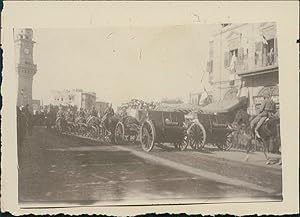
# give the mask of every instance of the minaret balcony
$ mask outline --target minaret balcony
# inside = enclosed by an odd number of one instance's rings
[[[30,74],[29,73],[33,75],[35,75],[37,71],[37,66],[36,64],[28,63],[19,63],[17,66],[17,70],[19,73],[22,72],[28,74],[26,73]]]

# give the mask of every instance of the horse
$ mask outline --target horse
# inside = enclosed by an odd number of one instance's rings
[[[61,131],[61,133],[66,131],[67,129],[67,123],[64,117],[57,117],[56,121],[55,122],[55,127],[60,133]]]
[[[93,116],[89,116],[87,119],[86,123],[87,129],[88,133],[89,131],[89,136],[94,137],[92,138],[97,138],[95,137],[99,136],[100,128],[100,119],[97,117]]]
[[[246,155],[245,160],[246,162],[249,158],[249,153],[253,147],[253,139],[257,142],[262,146],[264,155],[266,159],[266,164],[270,164],[271,163],[267,154],[268,146],[270,140],[274,138],[277,134],[277,126],[280,122],[280,120],[279,115],[273,115],[266,120],[262,125],[258,131],[260,138],[256,137],[255,132],[254,134],[254,129],[251,129],[250,124],[251,120],[252,120],[250,116],[245,110],[241,109],[237,113],[233,122],[233,125],[236,129],[238,126],[242,136],[242,141],[246,147]]]
[[[86,119],[84,117],[78,116],[79,117],[75,118],[74,127],[75,125],[75,132],[80,135],[82,135],[86,134],[87,130],[87,128]]]

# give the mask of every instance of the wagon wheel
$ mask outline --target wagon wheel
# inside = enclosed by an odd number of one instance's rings
[[[124,140],[125,133],[124,124],[122,122],[118,122],[115,129],[115,140],[116,144],[121,144]]]
[[[200,150],[203,149],[204,146],[206,141],[206,133],[205,129],[201,123],[196,123],[198,122],[194,123],[189,127],[187,132],[188,136],[188,142],[193,150],[200,149]]]
[[[228,135],[223,135],[225,136],[224,141],[219,142],[214,144],[214,145],[218,147],[219,150],[223,151],[227,151],[232,147],[233,143],[233,132],[230,133],[226,134]]]
[[[184,151],[187,147],[189,143],[188,142],[188,137],[189,136],[185,135],[182,141],[183,142],[176,143],[174,144],[175,148],[181,151]]]
[[[232,133],[227,134],[224,145],[225,145],[224,148],[225,151],[227,151],[231,149],[233,145],[233,142],[234,132],[230,132]]]
[[[104,139],[105,135],[105,128],[101,125],[99,125],[99,137],[100,139]]]
[[[141,128],[141,144],[144,151],[149,152],[153,149],[154,145],[155,135],[155,129],[153,124],[151,120],[146,120],[143,124]]]

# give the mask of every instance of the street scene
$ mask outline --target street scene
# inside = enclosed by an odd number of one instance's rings
[[[257,23],[153,27],[110,27],[94,29],[14,29],[16,72],[18,76],[17,117],[17,132],[19,203],[26,204],[40,203],[105,204],[171,204],[225,202],[282,201],[282,165],[281,156],[278,54],[276,23]]]

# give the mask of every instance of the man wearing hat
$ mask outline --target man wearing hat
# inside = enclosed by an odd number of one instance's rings
[[[267,118],[274,114],[275,110],[276,110],[276,106],[274,102],[271,98],[271,93],[264,95],[264,99],[262,103],[257,116],[252,120],[250,124],[252,130],[255,127],[254,131],[256,136],[256,137],[260,138],[260,136],[258,132],[259,129]]]

